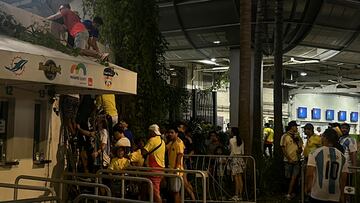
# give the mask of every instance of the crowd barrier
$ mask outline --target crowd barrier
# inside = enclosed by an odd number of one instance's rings
[[[92,183],[75,181],[58,179],[41,177],[24,175],[21,175],[17,177],[15,181],[15,185],[19,185],[20,180],[42,181],[47,182],[56,183],[60,183],[60,194],[57,195],[62,201],[63,199],[62,189],[64,184],[67,185],[86,186],[84,187],[104,188],[107,194],[107,196],[111,197],[111,191],[109,187],[103,184],[96,183]],[[15,188],[14,193],[14,200],[17,200],[18,196],[18,192],[17,188]]]
[[[180,192],[181,198],[181,202],[184,203],[184,195],[185,191],[184,186],[184,182],[183,177],[177,174],[172,174],[161,172],[150,172],[138,171],[126,170],[116,171],[105,169],[101,169],[97,171],[97,175],[106,173],[113,174],[123,174],[141,176],[146,176],[144,177],[150,176],[154,176],[169,177],[176,178],[180,179],[181,183],[181,188]],[[102,182],[102,178],[100,176],[99,180],[100,184]],[[158,171],[158,167],[156,170]]]
[[[202,188],[203,186],[202,201],[204,203],[206,203],[207,199],[206,192],[206,177],[207,177],[206,173],[207,173],[206,171],[194,170],[182,170],[178,169],[162,168],[161,170],[165,172],[179,173],[190,174],[200,175],[202,179]],[[155,170],[153,168],[147,167],[130,167],[126,169],[128,170],[132,170],[145,171]]]
[[[99,196],[97,195],[81,194],[74,199],[74,203],[77,203],[84,199],[85,200],[96,200],[105,201],[116,202],[133,203],[148,203],[148,201],[133,200],[117,198],[115,197]]]
[[[232,156],[224,155],[184,155],[184,164],[186,169],[197,170],[202,171],[202,172],[206,171],[206,195],[207,199],[206,202],[229,202],[234,195],[234,191],[235,185],[232,180],[233,177],[231,172],[232,166],[233,161],[237,161],[241,160],[241,168],[243,172],[241,176],[243,180],[244,193],[244,197],[242,201],[252,202],[256,202],[257,198],[256,189],[256,164],[255,160],[252,156],[242,155],[236,155]],[[195,184],[194,190],[196,191],[197,196],[199,196],[199,191],[197,191],[199,187],[197,184],[197,176],[193,177],[188,177],[189,181]],[[231,183],[232,187],[228,187]]]
[[[14,201],[5,201],[8,202],[20,201],[31,202],[36,202],[32,200],[34,200],[45,201],[46,198],[46,201],[56,201],[60,200],[56,197],[56,195],[53,189],[47,187],[41,186],[22,185],[17,184],[1,183],[0,182],[0,187],[5,188],[13,188],[14,190],[14,191],[19,189],[24,190],[28,190],[39,191],[48,192],[53,196],[46,197],[42,197],[26,199],[18,200],[17,199],[17,193],[15,197],[15,192],[13,197]]]
[[[149,201],[146,201],[152,203],[153,201],[153,185],[151,181],[149,179],[141,177],[124,176],[112,175],[96,174],[82,173],[78,173],[64,172],[62,177],[65,178],[66,176],[70,176],[76,179],[78,177],[95,178],[95,182],[97,183],[101,183],[100,179],[104,178],[106,179],[121,180],[122,182],[122,189],[121,187],[122,193],[121,199],[123,200],[127,200],[131,201],[131,199],[125,199],[125,193],[124,180],[126,180],[138,182],[145,182],[148,184],[149,196]],[[95,190],[95,195],[98,195],[98,190]]]

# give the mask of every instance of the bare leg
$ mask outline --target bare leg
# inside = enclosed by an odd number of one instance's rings
[[[188,192],[192,200],[195,200],[195,196],[193,192],[193,188],[191,184],[189,183],[191,182],[188,182],[186,174],[183,176],[185,190],[187,191],[187,194]]]
[[[235,195],[238,196],[239,196],[239,191],[240,191],[239,187],[240,183],[239,182],[238,175],[234,175],[235,183]]]
[[[238,193],[239,195],[237,196],[242,197],[243,191],[243,185],[242,174],[238,174],[237,176],[239,185],[238,189],[239,189]]]
[[[296,181],[296,176],[291,176],[290,182],[288,190],[288,194],[290,194],[291,195],[293,191],[294,186]]]
[[[174,197],[175,203],[180,203],[181,201],[180,195],[179,192],[175,192],[174,195]]]
[[[84,171],[85,173],[89,173],[88,166],[88,161],[87,152],[84,150],[82,150],[80,156],[81,154],[82,165],[83,163]]]

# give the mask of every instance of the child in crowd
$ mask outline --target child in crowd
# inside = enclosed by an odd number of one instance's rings
[[[215,163],[215,172],[216,178],[221,187],[221,188],[225,188],[225,175],[227,162],[228,162],[226,157],[220,157],[220,156],[225,155],[223,147],[220,146],[215,149],[215,155],[219,155],[219,157],[216,158]],[[218,196],[220,199],[221,200],[225,200],[224,194],[222,190],[220,190]]]
[[[116,156],[111,161],[110,165],[109,165],[108,169],[117,171],[118,170],[122,170],[129,166],[130,164],[130,163],[129,159],[125,158],[125,148],[123,147],[117,147],[115,148]]]

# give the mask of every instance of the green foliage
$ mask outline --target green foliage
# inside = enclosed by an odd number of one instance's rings
[[[64,45],[54,36],[50,33],[48,28],[49,26],[48,24],[42,25],[35,23],[29,26],[30,27],[25,27],[16,21],[12,16],[0,11],[0,33],[24,41],[34,44],[43,46],[60,51],[67,54],[72,55],[78,55],[78,50],[74,50],[69,48]]]
[[[174,106],[183,103],[187,96],[183,93],[181,89],[169,86],[166,81],[168,77],[168,73],[165,68],[163,53],[164,54],[167,44],[158,27],[158,9],[155,0],[97,0],[92,6],[95,15],[102,17],[104,24],[101,29],[101,41],[110,45],[115,57],[115,63],[138,73],[137,90],[137,95],[129,97],[121,98],[126,110],[120,115],[128,121],[136,135],[144,135],[148,126],[153,123],[161,124],[166,123],[170,109]],[[87,0],[88,3],[93,1]]]

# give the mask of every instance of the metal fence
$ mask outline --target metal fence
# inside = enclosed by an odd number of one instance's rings
[[[149,201],[146,201],[152,203],[153,201],[153,186],[152,182],[148,179],[143,177],[136,177],[120,175],[105,175],[100,173],[96,174],[74,173],[66,172],[62,174],[64,179],[65,178],[69,176],[75,179],[80,178],[78,177],[94,178],[96,183],[102,183],[102,179],[121,180],[121,199],[130,201],[133,199],[126,199],[125,196],[125,180],[127,181],[142,182],[146,182],[148,186],[149,196]],[[96,188],[95,193],[97,196],[99,192]],[[87,199],[88,198],[82,197],[83,198]],[[114,194],[114,193],[115,192],[111,193]]]
[[[53,196],[47,197],[40,197],[27,199],[17,200],[17,192],[16,193],[16,197],[14,192],[14,201],[16,200],[20,202],[24,202],[49,201],[58,201],[58,199],[53,189],[47,187],[41,186],[24,185],[14,184],[4,183],[0,183],[0,187],[5,188],[12,188],[17,191],[18,189],[24,190],[41,191],[50,193]],[[8,202],[14,202],[12,201],[5,201]]]
[[[184,160],[186,169],[205,171],[207,176],[206,190],[207,202],[223,202],[234,201],[232,198],[235,194],[234,174],[239,174],[243,182],[243,194],[239,194],[242,196],[241,201],[256,202],[257,198],[256,193],[256,166],[255,160],[252,156],[238,155],[234,156],[218,155],[185,155]],[[203,195],[199,179],[200,177],[195,175],[195,176],[188,175],[187,178],[193,185],[197,196]],[[234,168],[236,167],[242,167],[240,168]],[[230,184],[233,187],[229,187]]]

